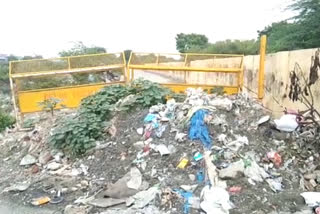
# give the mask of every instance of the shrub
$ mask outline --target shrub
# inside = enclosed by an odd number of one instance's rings
[[[6,128],[12,126],[15,122],[15,118],[14,118],[11,116],[7,114],[0,109],[0,132],[4,131]]]
[[[66,151],[73,155],[80,155],[85,153],[89,149],[95,146],[95,141],[102,137],[104,133],[103,131],[110,125],[109,120],[113,117],[113,113],[119,111],[129,111],[139,107],[148,107],[158,103],[163,103],[171,93],[169,89],[161,87],[160,85],[149,81],[139,79],[127,85],[113,85],[104,88],[95,94],[83,99],[76,115],[72,117],[67,118],[63,121],[55,128],[53,133],[50,137],[49,142],[55,147]]]

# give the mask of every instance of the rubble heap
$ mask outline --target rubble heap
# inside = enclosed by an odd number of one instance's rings
[[[70,159],[60,151],[53,151],[48,147],[40,144],[50,131],[44,128],[23,134],[18,139],[14,137],[15,133],[8,133],[4,136],[2,146],[4,148],[19,142],[34,142],[27,145],[37,145],[39,141],[39,148],[20,150],[11,147],[8,151],[19,151],[19,155],[7,153],[4,163],[18,165],[25,170],[21,173],[13,173],[16,179],[2,178],[3,195],[7,197],[31,202],[36,198],[45,196],[50,198],[52,207],[66,207],[64,213],[98,213],[103,214],[128,213],[197,213],[201,212],[209,214],[244,213],[298,213],[302,209],[304,213],[313,213],[306,206],[300,194],[305,191],[319,191],[320,175],[317,163],[320,159],[319,155],[315,150],[307,149],[305,144],[297,138],[297,133],[293,130],[280,131],[277,127],[278,121],[273,122],[268,112],[257,102],[244,94],[219,96],[214,94],[208,94],[199,89],[188,89],[186,98],[182,103],[170,98],[166,104],[160,104],[131,113],[120,113],[112,119],[113,134],[98,142],[85,156],[75,159]],[[2,169],[3,172],[9,171],[13,169]],[[12,195],[12,191],[19,194]]]

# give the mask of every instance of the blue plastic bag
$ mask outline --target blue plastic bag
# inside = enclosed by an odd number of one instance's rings
[[[155,114],[149,113],[144,119],[144,123],[151,123],[153,128],[158,128],[159,126],[159,124],[157,120],[157,114]]]
[[[178,189],[175,189],[174,191],[181,195],[184,199],[183,212],[184,214],[188,214],[190,210],[190,200],[193,196],[193,193],[191,192],[186,191]]]
[[[201,109],[197,111],[196,111],[192,117],[189,131],[189,137],[191,140],[195,140],[199,139],[202,143],[206,149],[211,149],[212,145],[211,140],[211,136],[210,138],[208,128],[204,121],[204,119],[207,113],[207,111]]]

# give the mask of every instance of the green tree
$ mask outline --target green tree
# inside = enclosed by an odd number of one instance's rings
[[[212,44],[209,44],[207,48],[197,51],[192,51],[195,52],[207,53],[218,54],[238,54],[253,55],[258,53],[258,49],[259,43],[255,40],[226,40],[222,41],[219,41]]]
[[[20,58],[14,55],[9,55],[8,58],[8,62],[2,63],[0,63],[0,92],[8,93],[10,91],[9,86],[9,62],[12,61],[17,60]]]
[[[22,57],[22,60],[26,60],[37,59],[43,59],[42,55],[37,55],[33,56],[26,56]]]
[[[301,44],[302,47],[307,48],[312,48],[319,47],[320,45],[320,1],[318,0],[294,0],[293,4],[289,6],[289,9],[298,12],[298,15],[294,17],[293,18],[299,26],[300,31],[298,31],[302,39]]]
[[[176,49],[181,53],[185,53],[190,51],[191,50],[199,50],[203,49],[207,47],[209,43],[208,42],[208,38],[204,35],[192,33],[193,34],[187,34],[181,33],[176,35]]]
[[[104,47],[96,46],[87,47],[83,42],[80,41],[76,42],[75,42],[73,47],[69,50],[64,50],[58,53],[62,57],[84,55],[97,54],[102,53],[106,53],[106,49]],[[74,84],[87,84],[90,78],[94,81],[99,81],[100,77],[96,74],[92,74],[90,77],[89,74],[74,74],[73,76]]]
[[[262,35],[267,35],[268,43],[267,48],[267,52],[271,53],[281,51],[286,51],[298,49],[302,48],[301,43],[301,35],[295,32],[299,31],[299,26],[295,23],[290,23],[286,21],[281,21],[283,22],[273,23],[269,26],[265,27],[265,29],[261,31],[258,31],[260,37]]]
[[[268,37],[268,41],[267,52],[273,52],[284,51],[300,49],[313,48],[320,47],[320,0],[293,0],[292,4],[288,6],[287,10],[295,11],[297,15],[288,20],[275,23],[273,23],[269,26],[265,27],[263,31],[258,31],[259,35],[266,34]]]
[[[73,47],[69,50],[64,50],[60,52],[59,51],[59,55],[62,57],[71,56],[83,55],[92,54],[106,53],[107,52],[105,48],[104,47],[96,46],[89,47],[85,45],[84,44],[83,42],[79,41],[80,42],[75,42]]]

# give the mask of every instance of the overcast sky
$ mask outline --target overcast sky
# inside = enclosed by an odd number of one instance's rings
[[[0,53],[22,55],[42,54],[46,57],[52,57],[57,55],[59,51],[70,48],[73,41],[82,41],[87,45],[96,45],[105,47],[108,52],[116,52],[128,49],[145,52],[176,52],[175,45],[175,35],[179,33],[194,33],[205,34],[211,42],[228,39],[252,39],[257,37],[257,31],[274,22],[288,18],[291,14],[283,10],[290,0],[160,0],[41,0],[0,0],[1,5],[0,16]]]

